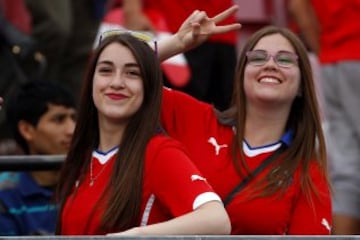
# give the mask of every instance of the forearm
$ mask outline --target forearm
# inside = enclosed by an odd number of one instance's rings
[[[230,221],[225,210],[220,202],[212,201],[201,206],[196,210],[187,214],[180,216],[165,222],[150,225],[141,227],[134,228],[124,232],[123,232],[118,235],[192,235],[221,235],[230,234],[231,228]]]
[[[309,47],[317,54],[319,50],[319,24],[317,20],[316,16],[310,2],[307,0],[291,0],[289,3],[289,11],[300,29]]]
[[[202,11],[196,10],[191,14],[188,17],[182,24],[179,29],[177,33],[173,35],[168,38],[163,40],[158,43],[158,54],[161,61],[165,60],[170,57],[196,47],[201,44],[208,39],[208,37],[214,34],[219,34],[240,29],[241,25],[239,23],[220,26],[215,25],[222,20],[225,19],[233,14],[237,11],[238,7],[236,4],[215,16],[211,18],[207,16],[206,12]]]
[[[176,34],[174,34],[164,39],[163,39],[157,43],[158,51],[158,56],[160,61],[163,61],[169,58],[185,51],[185,47]]]

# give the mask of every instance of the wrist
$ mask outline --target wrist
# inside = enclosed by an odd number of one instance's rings
[[[180,37],[179,33],[176,33],[171,36],[172,39],[171,40],[174,47],[174,52],[175,50],[176,54],[184,52],[187,50],[185,42],[183,41],[181,35]]]
[[[178,34],[175,34],[165,38],[158,42],[158,53],[160,61],[163,61],[167,59],[184,51],[185,47],[185,46],[181,40],[181,37],[178,36]]]

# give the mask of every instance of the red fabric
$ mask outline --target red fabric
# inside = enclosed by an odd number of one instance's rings
[[[360,0],[331,1],[323,0],[311,0],[315,11],[321,26],[320,51],[319,58],[322,63],[331,63],[336,62],[339,60],[360,60],[360,23],[359,19],[360,7]]]
[[[3,9],[3,13],[6,19],[10,22],[19,30],[25,33],[30,34],[31,32],[31,15],[27,8],[26,7],[25,2],[22,0],[4,0],[0,2],[1,9]]]
[[[233,5],[233,0],[184,0],[180,1],[162,0],[143,0],[144,11],[153,11],[163,15],[163,19],[166,19],[167,25],[171,32],[174,33],[178,30],[184,20],[195,10],[199,10],[206,11],[206,12],[210,18]],[[236,44],[237,38],[237,33],[234,31],[226,33],[213,35],[209,39],[210,41],[223,42],[231,44]],[[235,23],[236,19],[235,15],[234,15],[217,24],[221,25]],[[118,7],[122,5],[122,0],[113,0],[112,7]]]
[[[219,124],[211,105],[199,101],[183,93],[173,90],[163,90],[162,123],[168,134],[183,143],[190,153],[191,158],[218,194],[223,200],[241,180],[232,164],[232,154],[231,145],[234,135],[233,128]],[[321,201],[313,196],[313,209],[300,190],[298,172],[297,172],[284,195],[280,199],[275,196],[258,198],[250,200],[246,198],[253,183],[247,186],[233,201],[227,208],[232,224],[232,234],[262,234],[266,235],[279,234],[329,234],[329,230],[325,226],[327,221],[331,226],[331,205],[329,189],[324,177],[320,173],[314,161],[310,174],[318,190],[321,194]],[[255,169],[271,152],[254,154],[254,156],[247,155],[245,151],[246,160],[250,168]],[[211,142],[215,140],[222,147],[217,150]],[[266,149],[266,147],[261,147],[256,150]],[[265,172],[256,177],[262,177]]]
[[[209,17],[212,17],[233,5],[232,0],[187,0],[180,1],[158,0],[143,0],[145,9],[154,9],[162,13],[166,21],[168,26],[173,33],[177,32],[183,21],[195,10],[201,10],[206,11]],[[209,41],[222,42],[232,44],[236,44],[236,32],[232,31],[227,33],[214,35],[210,37]],[[235,16],[232,16],[219,23],[220,25],[232,23],[236,22]]]
[[[161,31],[168,32],[170,31],[168,27],[165,19],[156,11],[149,9],[144,11],[147,17],[151,20],[152,24],[156,26],[155,28],[157,31]],[[107,12],[103,19],[103,22],[117,24],[122,25],[120,26],[124,25],[124,19],[123,12],[121,7],[116,7]]]
[[[165,221],[193,210],[193,205],[196,198],[200,195],[207,192],[214,192],[206,181],[192,180],[190,176],[195,175],[202,176],[190,160],[179,143],[164,136],[157,136],[152,139],[147,148],[145,162],[145,167],[141,214],[139,217],[140,221],[143,215],[146,225]],[[105,165],[101,165],[97,159],[94,159],[94,176],[98,176],[93,186],[88,185],[90,181],[89,172],[78,188],[77,192],[69,197],[62,214],[62,235],[100,235],[105,233],[98,230],[100,222],[100,217],[104,210],[105,206],[98,204],[98,201],[111,173],[112,166],[114,163],[114,157]],[[151,201],[152,195],[155,197],[153,204],[150,204],[149,212],[145,211],[145,207],[148,201]],[[102,173],[98,175],[103,167],[105,168]],[[94,209],[94,215],[90,214]],[[215,200],[208,198],[208,201]],[[149,214],[148,219],[145,214]]]

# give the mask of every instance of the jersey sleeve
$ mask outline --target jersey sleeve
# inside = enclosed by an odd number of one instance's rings
[[[206,122],[207,124],[209,118],[213,118],[214,113],[211,105],[198,100],[187,94],[179,91],[168,88],[163,88],[163,98],[161,110],[161,122],[166,131],[170,134],[169,135],[178,139],[179,136],[190,136],[195,132],[199,133],[203,128],[199,129],[199,126],[203,126]]]
[[[291,221],[288,232],[288,234],[295,235],[327,235],[331,234],[332,219],[331,202],[331,197],[328,183],[325,177],[320,171],[317,164],[313,164],[310,168],[310,172],[313,183],[316,189],[317,193],[312,192],[311,197],[311,201],[306,197],[304,193],[299,193],[299,196],[295,205]]]
[[[213,190],[206,180],[189,158],[181,144],[174,140],[169,139],[166,143],[162,144],[158,152],[154,156],[149,167],[149,175],[148,175],[153,193],[165,208],[174,216],[178,216],[190,212],[206,202],[213,201],[221,201],[218,195]]]

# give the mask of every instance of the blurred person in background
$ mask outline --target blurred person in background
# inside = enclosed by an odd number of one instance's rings
[[[42,56],[37,51],[36,42],[31,36],[31,15],[26,7],[24,0],[1,0],[0,3],[0,95],[5,98],[12,92],[12,90],[20,84],[40,76],[45,62],[45,58],[37,58]],[[8,137],[11,135],[10,129],[7,125],[5,119],[5,113],[3,110],[0,114],[0,154],[13,154],[17,152],[16,145],[13,140]]]
[[[22,85],[8,98],[4,104],[8,121],[16,141],[26,155],[37,155],[66,154],[69,148],[75,126],[75,103],[71,94],[59,85],[54,83],[42,81],[33,81]],[[16,172],[3,172],[0,176],[0,235],[33,235],[54,234],[57,214],[57,207],[52,200],[54,189],[58,181],[58,170],[40,171],[31,171],[29,172],[24,170]]]
[[[325,130],[328,147],[329,169],[334,192],[333,199],[333,234],[360,234],[360,177],[359,173],[360,169],[360,114],[357,110],[360,102],[360,43],[360,23],[358,19],[360,11],[360,0],[335,1],[315,0],[290,0],[289,5],[289,11],[299,27],[302,35],[310,49],[317,54],[320,62],[323,82],[321,84],[324,98]]]
[[[50,0],[25,0],[27,8],[31,15],[32,36],[39,44],[39,49],[45,56],[47,60],[47,64],[44,79],[58,82],[70,90],[76,98],[79,94],[81,82],[84,76],[85,67],[91,51],[93,42],[96,35],[99,22],[101,18],[103,5],[104,0],[94,0],[90,1],[86,0]]]

